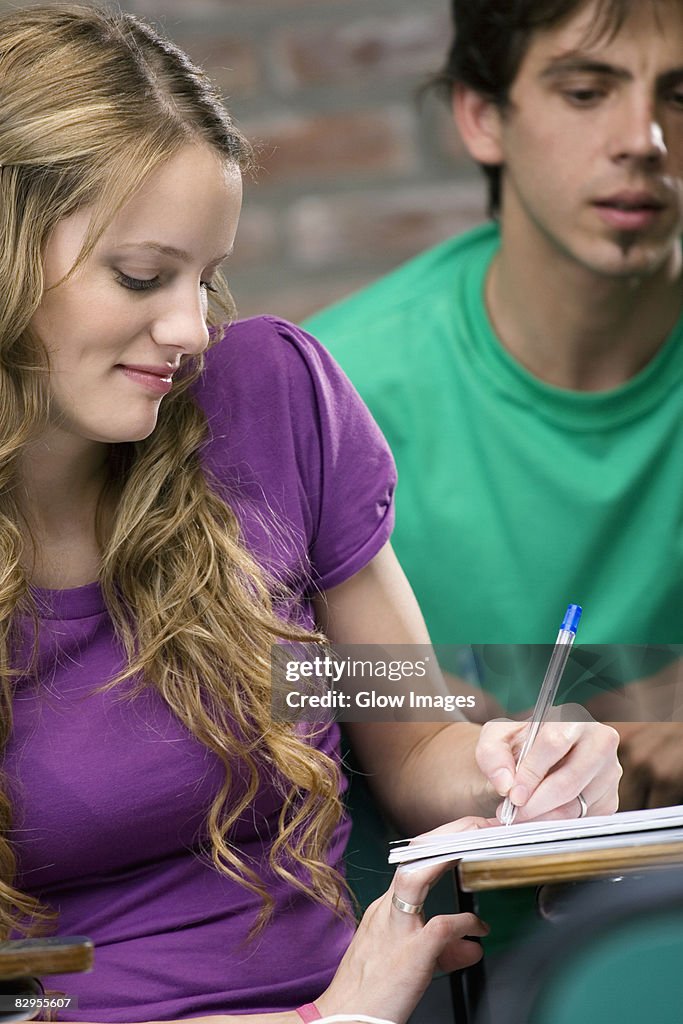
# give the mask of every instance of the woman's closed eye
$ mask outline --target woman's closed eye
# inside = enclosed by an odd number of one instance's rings
[[[138,278],[130,276],[121,271],[116,270],[116,279],[122,286],[130,290],[139,291],[151,290],[160,286],[161,282],[159,275],[149,279]]]
[[[116,278],[120,285],[130,290],[137,291],[146,291],[154,289],[161,286],[161,279],[158,275],[149,279],[138,278],[128,275],[121,271],[116,270]],[[201,281],[200,286],[208,292],[216,293],[217,289],[208,281]]]

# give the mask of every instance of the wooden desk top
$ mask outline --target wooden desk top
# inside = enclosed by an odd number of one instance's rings
[[[49,937],[38,939],[11,940],[0,942],[0,980],[14,979],[26,976],[37,976],[88,971],[92,968],[94,956],[93,942],[88,938],[80,936],[74,937]]]
[[[683,864],[683,839],[663,840],[654,844],[571,852],[527,855],[521,849],[518,855],[510,855],[496,859],[478,860],[473,855],[457,865],[459,884],[463,891],[472,892],[512,887],[531,886],[559,882],[590,879],[666,865]]]

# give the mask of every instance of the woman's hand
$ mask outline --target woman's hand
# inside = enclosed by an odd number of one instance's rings
[[[504,720],[491,721],[483,726],[475,753],[477,764],[499,797],[508,796],[519,809],[515,821],[520,822],[540,818],[570,818],[579,816],[581,811],[580,793],[587,806],[587,815],[612,814],[618,808],[618,788],[622,770],[617,758],[619,735],[612,727],[592,721],[585,721],[588,713],[578,706],[569,705],[553,709],[554,717],[561,717],[564,721],[548,721],[541,727],[534,743],[517,772],[514,765],[524,740],[529,723]]]
[[[431,887],[448,868],[447,864],[416,869],[404,865],[397,870],[389,890],[368,908],[330,986],[315,1002],[323,1016],[339,1013],[361,1013],[383,1018],[401,1024],[407,1019],[431,980],[435,969],[451,971],[472,965],[482,957],[482,949],[478,943],[468,940],[466,936],[480,937],[488,934],[488,927],[471,913],[440,915],[425,922],[422,914],[409,914],[392,904],[393,894],[409,905],[422,905]],[[470,816],[436,830],[450,832],[485,827],[491,822]]]

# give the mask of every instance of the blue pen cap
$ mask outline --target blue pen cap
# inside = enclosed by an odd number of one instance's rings
[[[561,625],[561,630],[566,630],[575,634],[582,614],[582,607],[571,603],[568,607]]]

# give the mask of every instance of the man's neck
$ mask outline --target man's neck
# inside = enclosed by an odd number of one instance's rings
[[[554,262],[545,274],[542,268],[530,274],[530,262],[522,254],[509,252],[504,242],[490,270],[486,286],[487,307],[498,337],[513,357],[540,379],[558,387],[584,391],[605,390],[619,386],[639,372],[656,354],[673,328],[681,312],[683,296],[680,251],[673,252],[668,264],[646,278],[601,276],[569,260]]]

